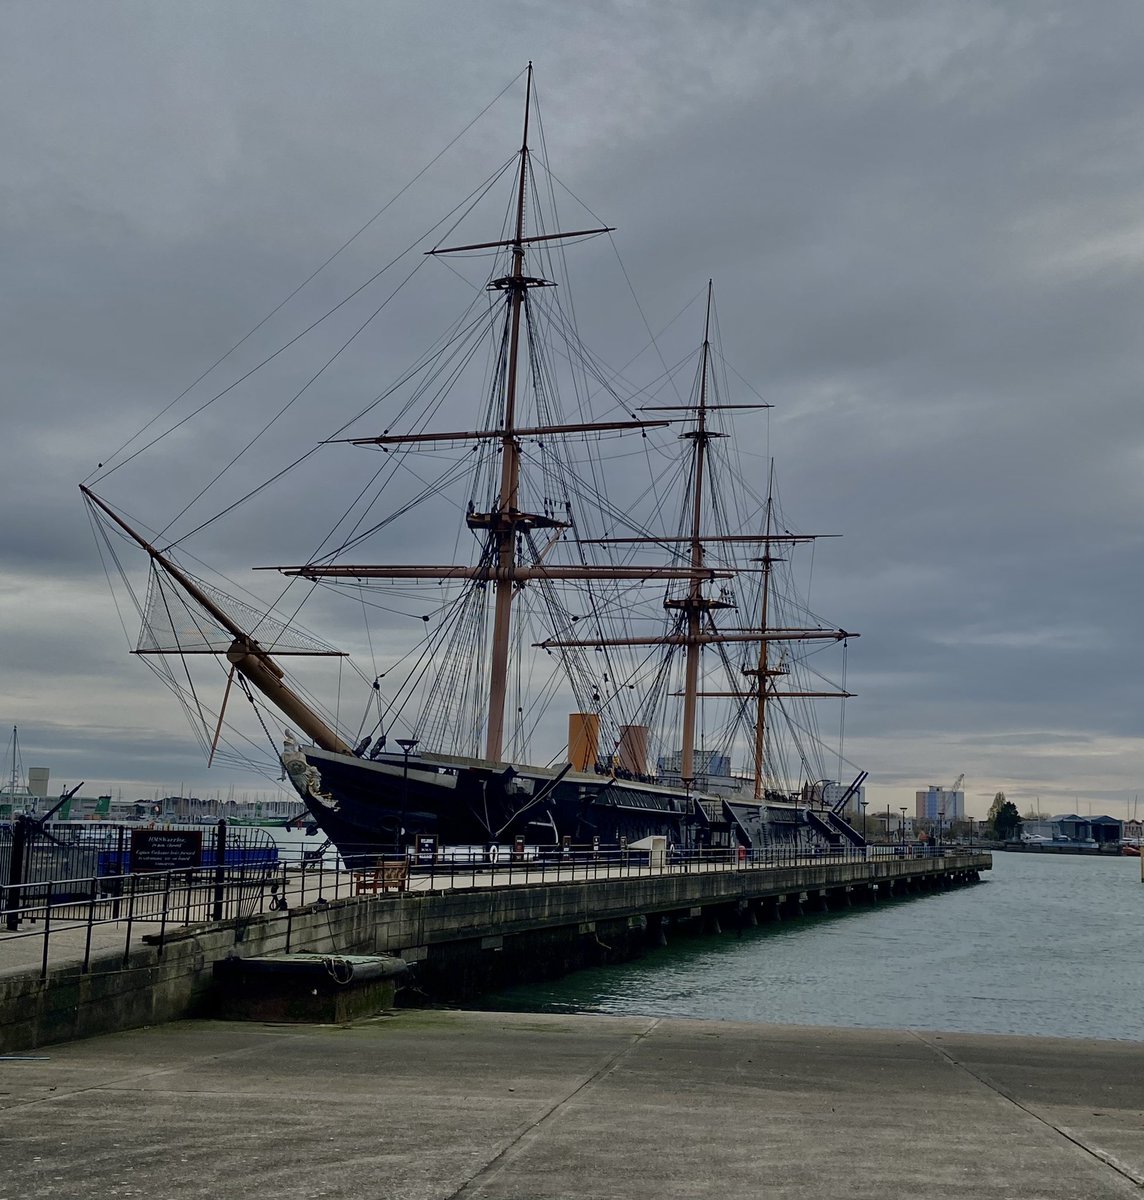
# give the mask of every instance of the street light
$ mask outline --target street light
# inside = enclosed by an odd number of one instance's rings
[[[407,805],[408,771],[409,756],[420,740],[416,738],[398,738],[397,741],[403,752],[404,757],[403,768],[403,781],[401,814],[400,823],[395,836],[395,852],[402,852],[401,840],[404,836]]]
[[[866,812],[869,801],[865,799],[862,799],[858,802],[862,811],[862,834],[865,842],[867,829],[866,822]]]
[[[906,820],[905,815],[907,810],[906,806],[900,806],[901,818],[900,830],[902,843],[904,844],[906,840]]]
[[[942,838],[944,815],[944,809],[939,809],[938,814],[938,832],[937,843],[939,854],[942,844]]]

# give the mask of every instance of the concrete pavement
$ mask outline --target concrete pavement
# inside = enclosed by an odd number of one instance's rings
[[[366,1200],[678,1198],[935,1198],[1089,1200],[1140,1195],[1144,1179],[1144,1043],[1091,1042],[888,1031],[820,1029],[626,1017],[401,1011],[348,1026],[297,1027],[190,1021],[53,1046],[0,1061],[0,1200],[60,1200],[88,1196]]]

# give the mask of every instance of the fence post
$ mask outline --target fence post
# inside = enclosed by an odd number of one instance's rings
[[[84,959],[81,973],[86,974],[89,969],[91,945],[94,920],[94,914],[98,888],[98,878],[93,875],[91,896],[89,900]]]
[[[227,825],[224,818],[218,821],[216,840],[216,862],[215,866],[212,920],[216,922],[223,920],[226,843],[227,845]]]
[[[130,884],[128,902],[128,913],[124,952],[122,965],[125,969],[129,961],[130,941],[135,911],[135,900],[138,875],[133,872],[130,877]]]
[[[161,919],[160,936],[157,956],[161,961],[163,957],[170,896],[171,883],[173,871],[168,870],[165,875],[165,881]]]
[[[40,977],[42,981],[46,978],[48,966],[50,932],[51,926],[52,900],[54,881],[48,879],[45,900],[45,908],[43,938],[43,947]]]
[[[8,912],[6,924],[9,931],[14,932],[18,930],[20,922],[19,914],[21,885],[23,881],[23,871],[27,840],[27,824],[22,813],[14,819],[10,852],[9,879],[5,906]]]

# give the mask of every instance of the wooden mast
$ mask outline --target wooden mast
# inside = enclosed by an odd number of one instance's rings
[[[503,422],[501,478],[496,511],[490,532],[495,542],[498,573],[495,585],[494,619],[490,663],[489,707],[486,742],[486,759],[499,762],[502,753],[511,627],[511,605],[516,585],[507,574],[514,565],[520,469],[519,446],[514,432],[521,310],[527,285],[524,276],[524,216],[528,154],[528,132],[531,100],[532,66],[529,62],[519,176],[511,275],[507,283],[510,312],[510,343]]]
[[[700,579],[693,578],[685,606],[688,639],[686,653],[680,775],[686,787],[695,780],[694,751],[698,684],[701,647],[699,639],[701,618],[706,606]],[[703,490],[708,434],[706,425],[707,407],[707,382],[710,348],[710,327],[712,283],[709,279],[701,367],[700,389],[696,428],[693,433],[683,435],[695,439],[695,459],[691,530],[691,565],[694,572],[702,567],[704,552],[701,530]]]
[[[768,642],[764,639],[760,643],[758,664],[756,714],[754,748],[754,765],[755,771],[754,798],[760,801],[765,798],[764,766],[766,727],[766,709],[768,682]],[[766,631],[768,623],[768,610],[771,568],[773,563],[769,540],[765,545],[762,561],[763,570],[761,584],[760,619],[760,630]],[[774,465],[772,459],[770,465],[766,511],[765,534],[769,538],[771,531],[773,504],[773,475]]]

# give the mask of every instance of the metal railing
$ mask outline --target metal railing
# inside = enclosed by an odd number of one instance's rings
[[[88,973],[93,952],[122,947],[122,965],[128,964],[133,938],[144,937],[162,953],[170,929],[235,920],[238,941],[256,915],[389,890],[430,894],[459,889],[524,887],[548,883],[584,883],[654,875],[687,874],[936,857],[946,848],[913,844],[832,847],[784,844],[755,849],[727,848],[636,850],[619,847],[575,846],[535,849],[495,855],[480,849],[370,856],[347,862],[295,848],[279,847],[273,861],[224,861],[205,866],[151,872],[97,873],[70,879],[41,879],[0,889],[0,969],[7,967],[5,947],[38,943],[39,976],[46,977],[53,945]]]

